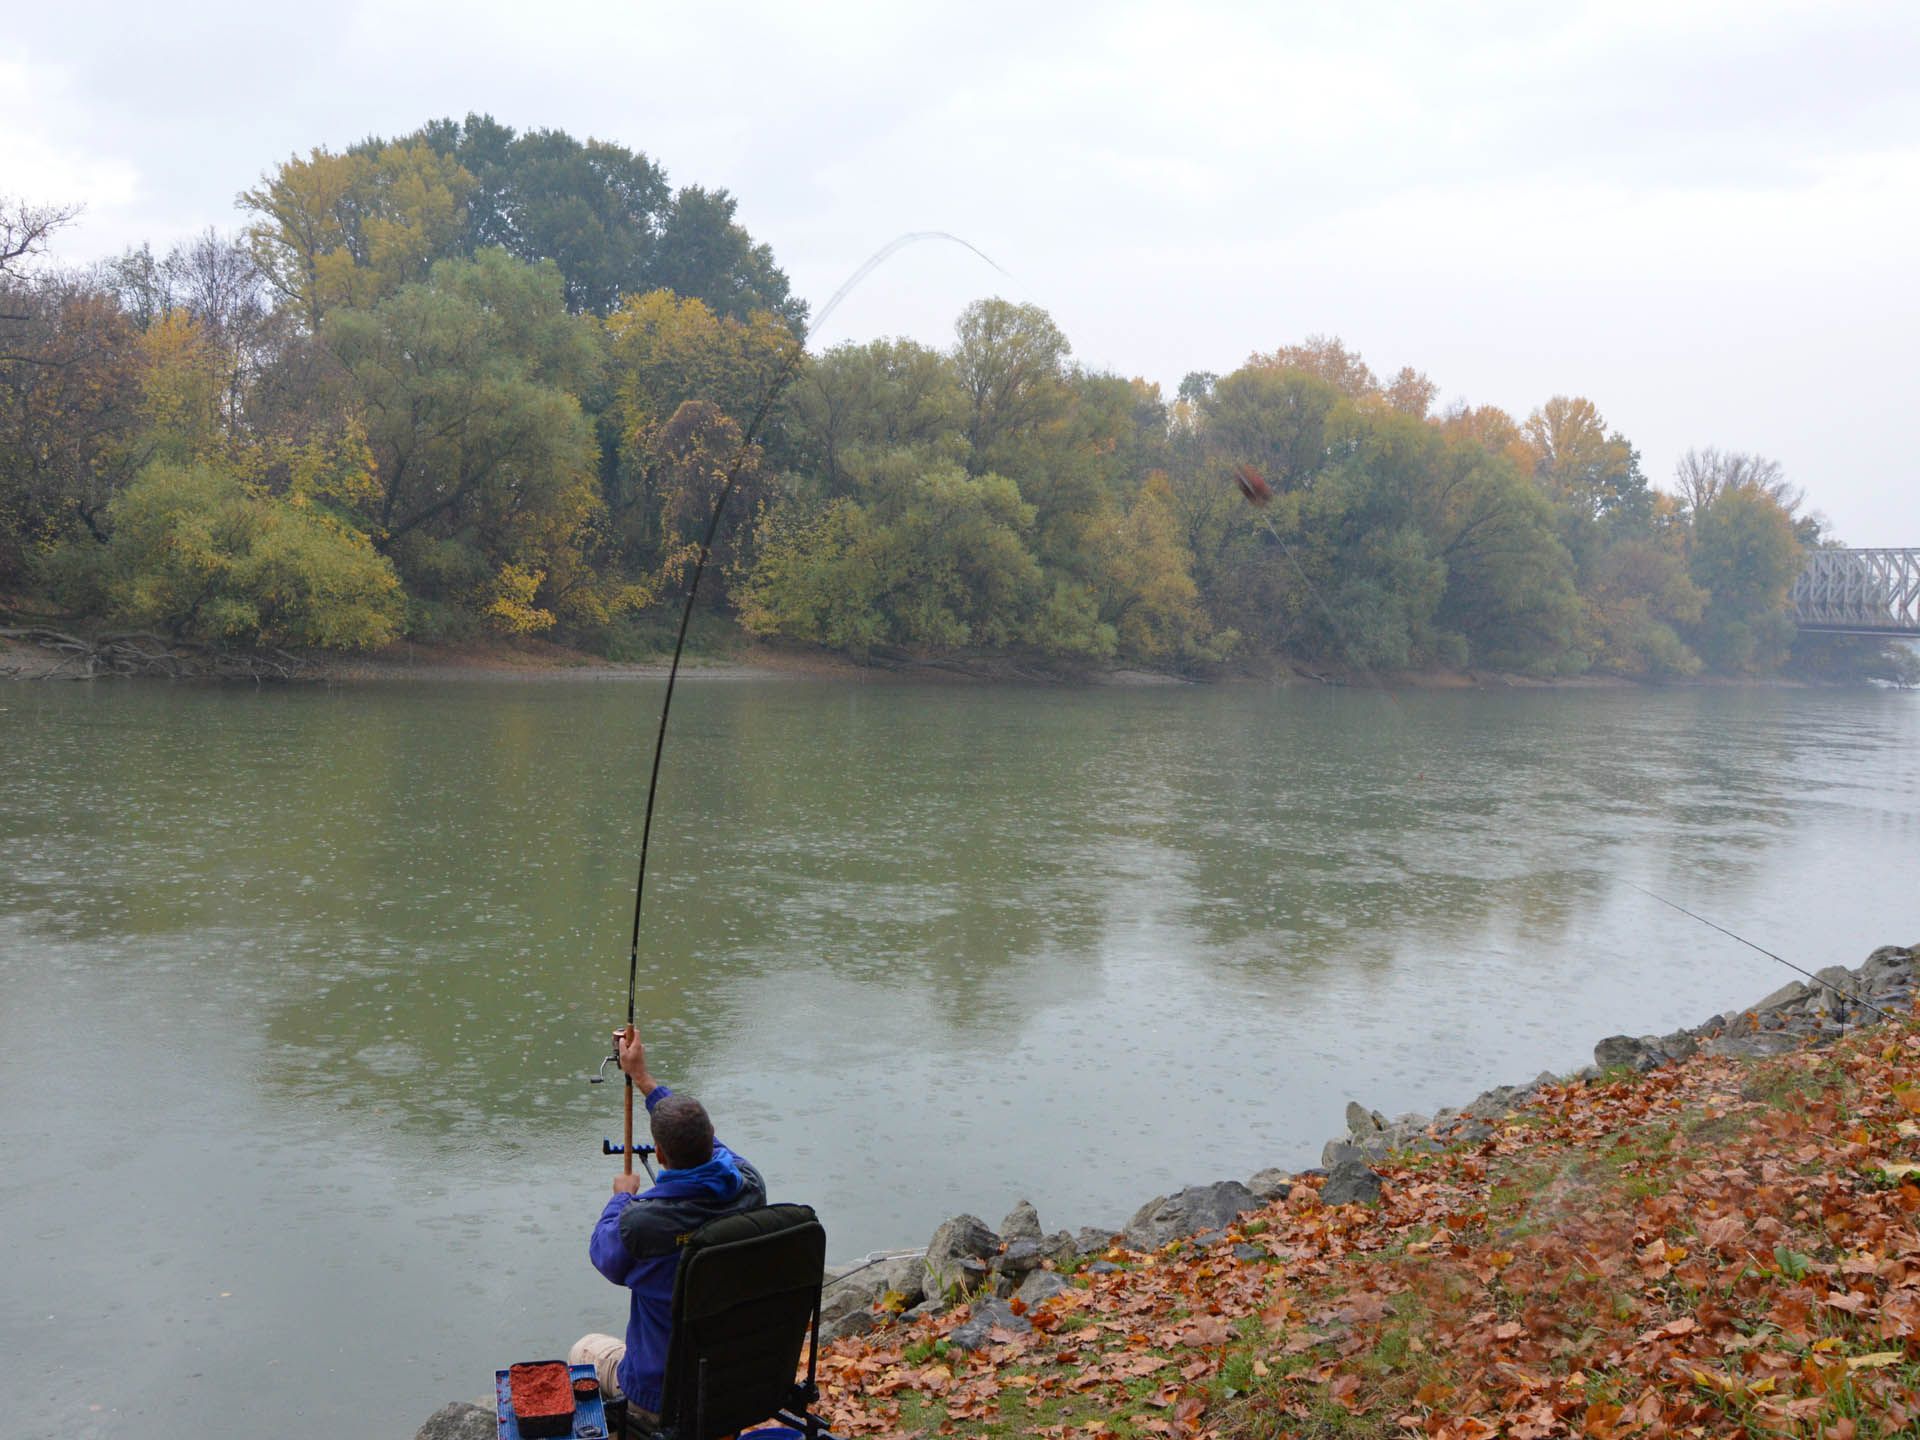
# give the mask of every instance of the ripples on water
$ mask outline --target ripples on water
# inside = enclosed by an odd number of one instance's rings
[[[1350,1097],[1390,1112],[1460,1102],[1488,1085],[1581,1066],[1601,1034],[1662,1030],[1756,998],[1789,976],[1628,888],[1658,889],[1813,968],[1915,938],[1918,701],[1903,694],[1725,690],[1381,694],[1244,688],[1098,691],[714,681],[689,685],[677,708],[656,835],[639,1003],[662,1073],[701,1096],[783,1195],[819,1205],[838,1254],[918,1241],[956,1209],[997,1217],[1025,1195],[1050,1226],[1121,1222],[1137,1201],[1182,1183],[1313,1161]],[[618,1125],[618,1091],[584,1086],[619,1015],[652,683],[245,692],[21,685],[0,696],[10,780],[0,801],[1,1228],[12,1239],[0,1348],[48,1381],[26,1414],[48,1429],[79,1387],[99,1395],[98,1434],[134,1416],[163,1437],[270,1418],[257,1367],[301,1397],[313,1429],[359,1413],[363,1398],[328,1389],[352,1368],[404,1432],[446,1397],[484,1394],[494,1365],[557,1351],[583,1328],[617,1328],[621,1296],[586,1269],[583,1238],[607,1185],[597,1140]]]

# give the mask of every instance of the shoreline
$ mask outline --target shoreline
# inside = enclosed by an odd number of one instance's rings
[[[959,1307],[942,1299],[957,1289],[974,1294],[973,1316],[990,1313],[979,1334],[1010,1322],[1006,1302],[1018,1296],[1037,1304],[1028,1282],[1118,1248],[1147,1256],[1179,1240],[1204,1248],[1223,1240],[1239,1215],[1282,1199],[1304,1180],[1322,1181],[1321,1204],[1375,1203],[1383,1191],[1376,1168],[1485,1142],[1548,1086],[1601,1084],[1701,1057],[1764,1059],[1831,1044],[1847,1034],[1911,1014],[1920,981],[1920,944],[1882,944],[1856,967],[1827,966],[1806,982],[1796,979],[1747,1006],[1736,1007],[1665,1035],[1605,1036],[1594,1043],[1594,1063],[1564,1078],[1545,1072],[1526,1083],[1496,1086],[1459,1106],[1389,1118],[1353,1099],[1346,1107],[1347,1133],[1326,1140],[1318,1165],[1303,1168],[1267,1167],[1244,1179],[1219,1179],[1149,1198],[1116,1230],[1091,1225],[1045,1233],[1033,1205],[1021,1198],[996,1231],[973,1214],[959,1214],[942,1223],[921,1250],[873,1251],[828,1267],[821,1333],[822,1344],[943,1315]]]
[[[1656,680],[1600,674],[1543,678],[1493,670],[1421,670],[1373,674],[1311,669],[1282,657],[1264,657],[1241,668],[1200,676],[1132,667],[1064,664],[1035,656],[992,652],[926,656],[879,651],[866,661],[815,648],[747,641],[735,649],[683,657],[682,678],[708,680],[787,679],[975,685],[1024,684],[1068,688],[1128,688],[1257,685],[1399,692],[1717,688],[1808,689],[1881,688],[1867,681],[1823,684],[1794,677],[1691,676]],[[310,652],[296,657],[302,673],[279,683],[348,686],[422,682],[602,683],[663,678],[670,672],[670,655],[635,661],[615,661],[550,641],[524,639],[441,644],[400,641],[373,652]],[[235,676],[87,674],[70,655],[0,636],[0,682],[112,679],[228,684]]]
[[[1597,1133],[1618,1149],[1632,1125],[1609,1097],[1638,1084],[1657,1090],[1678,1084],[1702,1062],[1778,1062],[1833,1046],[1886,1020],[1912,1022],[1920,970],[1920,945],[1880,945],[1857,967],[1831,966],[1755,1001],[1663,1036],[1608,1036],[1595,1043],[1593,1064],[1566,1078],[1543,1074],[1525,1085],[1495,1087],[1459,1108],[1388,1119],[1352,1100],[1346,1109],[1347,1133],[1327,1141],[1320,1165],[1192,1186],[1147,1200],[1123,1227],[1045,1232],[1031,1203],[1019,1200],[995,1232],[971,1213],[943,1221],[922,1251],[883,1251],[827,1268],[819,1331],[823,1407],[839,1433],[897,1433],[900,1394],[915,1391],[929,1404],[956,1395],[963,1379],[998,1390],[1003,1367],[1025,1363],[1024,1396],[1044,1378],[1028,1352],[1104,1297],[1107,1312],[1134,1315],[1118,1329],[1145,1328],[1151,1294],[1129,1302],[1130,1287],[1152,1288],[1170,1274],[1246,1292],[1244,1277],[1284,1272],[1311,1255],[1279,1230],[1284,1217],[1348,1217],[1318,1225],[1350,1236],[1318,1270],[1338,1292],[1389,1250],[1352,1238],[1376,1223],[1403,1226],[1440,1167],[1463,1161],[1485,1173],[1491,1156],[1510,1152],[1548,1112],[1571,1113],[1577,1094],[1595,1095]],[[1265,1296],[1245,1308],[1292,1338],[1270,1358],[1331,1345],[1388,1310],[1267,1311]],[[1226,1326],[1188,1318],[1154,1344],[1193,1347],[1185,1381],[1220,1372],[1223,1345],[1252,1343]],[[414,1440],[482,1440],[494,1432],[493,1409],[484,1401],[446,1403],[422,1424]],[[1090,1358],[1076,1350],[1058,1358],[1057,1389],[1078,1394]],[[1513,1263],[1526,1242],[1517,1229],[1500,1231],[1488,1274]],[[1490,1191],[1477,1214],[1441,1220],[1451,1233],[1487,1223]],[[1107,1377],[1123,1381],[1166,1370],[1172,1359],[1149,1356],[1140,1369]],[[1413,1233],[1404,1255],[1434,1250],[1430,1223]],[[1340,1359],[1323,1357],[1308,1383],[1333,1381]],[[1711,1111],[1696,1133],[1711,1141],[1722,1121]],[[895,1382],[866,1397],[870,1377],[883,1372]],[[1178,1301],[1200,1314],[1196,1290],[1185,1290]],[[991,1419],[998,1411],[971,1408],[956,1416]],[[1498,1318],[1490,1309],[1468,1323],[1492,1326]],[[1669,1266],[1689,1252],[1661,1248]],[[1682,1336],[1693,1326],[1642,1333]],[[1573,1172],[1563,1161],[1554,1163],[1562,1182]],[[1455,1253],[1473,1253],[1456,1237]]]

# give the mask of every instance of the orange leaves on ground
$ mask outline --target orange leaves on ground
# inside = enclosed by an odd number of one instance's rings
[[[1180,1244],[1152,1256],[1107,1252],[1128,1267],[1022,1311],[1033,1333],[996,1332],[984,1353],[927,1354],[965,1312],[836,1344],[821,1359],[828,1416],[849,1435],[898,1433],[906,1397],[916,1397],[913,1427],[944,1436],[1008,1421],[1007,1408],[1063,1404],[1076,1421],[1031,1432],[1099,1440],[1121,1431],[1180,1440],[1313,1430],[1334,1406],[1363,1428],[1440,1440],[1638,1440],[1745,1433],[1825,1440],[1920,1432],[1920,1169],[1919,1026],[1904,1024],[1758,1065],[1704,1058],[1628,1081],[1544,1087],[1525,1113],[1473,1149],[1380,1166],[1387,1182],[1379,1205],[1324,1208],[1310,1179],[1206,1249]],[[1231,1252],[1250,1228],[1260,1249]]]

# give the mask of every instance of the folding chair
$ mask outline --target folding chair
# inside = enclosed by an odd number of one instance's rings
[[[835,1440],[822,1420],[807,1409],[819,1398],[816,1380],[819,1318],[825,1256],[825,1234],[809,1205],[777,1204],[707,1222],[686,1239],[678,1266],[672,1303],[672,1324],[658,1426],[647,1440],[718,1440],[769,1421],[795,1429],[810,1440]],[[795,1381],[803,1345],[807,1360],[805,1381]]]

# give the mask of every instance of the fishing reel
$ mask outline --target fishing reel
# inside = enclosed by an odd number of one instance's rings
[[[651,1159],[655,1154],[655,1147],[649,1144],[619,1143],[603,1138],[602,1155],[610,1157],[624,1157],[630,1154],[639,1158],[649,1177],[654,1176]],[[617,1064],[619,1057],[617,1052],[604,1057],[597,1070],[589,1079],[588,1084],[603,1084],[607,1082],[605,1071],[609,1064]],[[629,1101],[629,1131],[631,1127],[631,1101]]]

